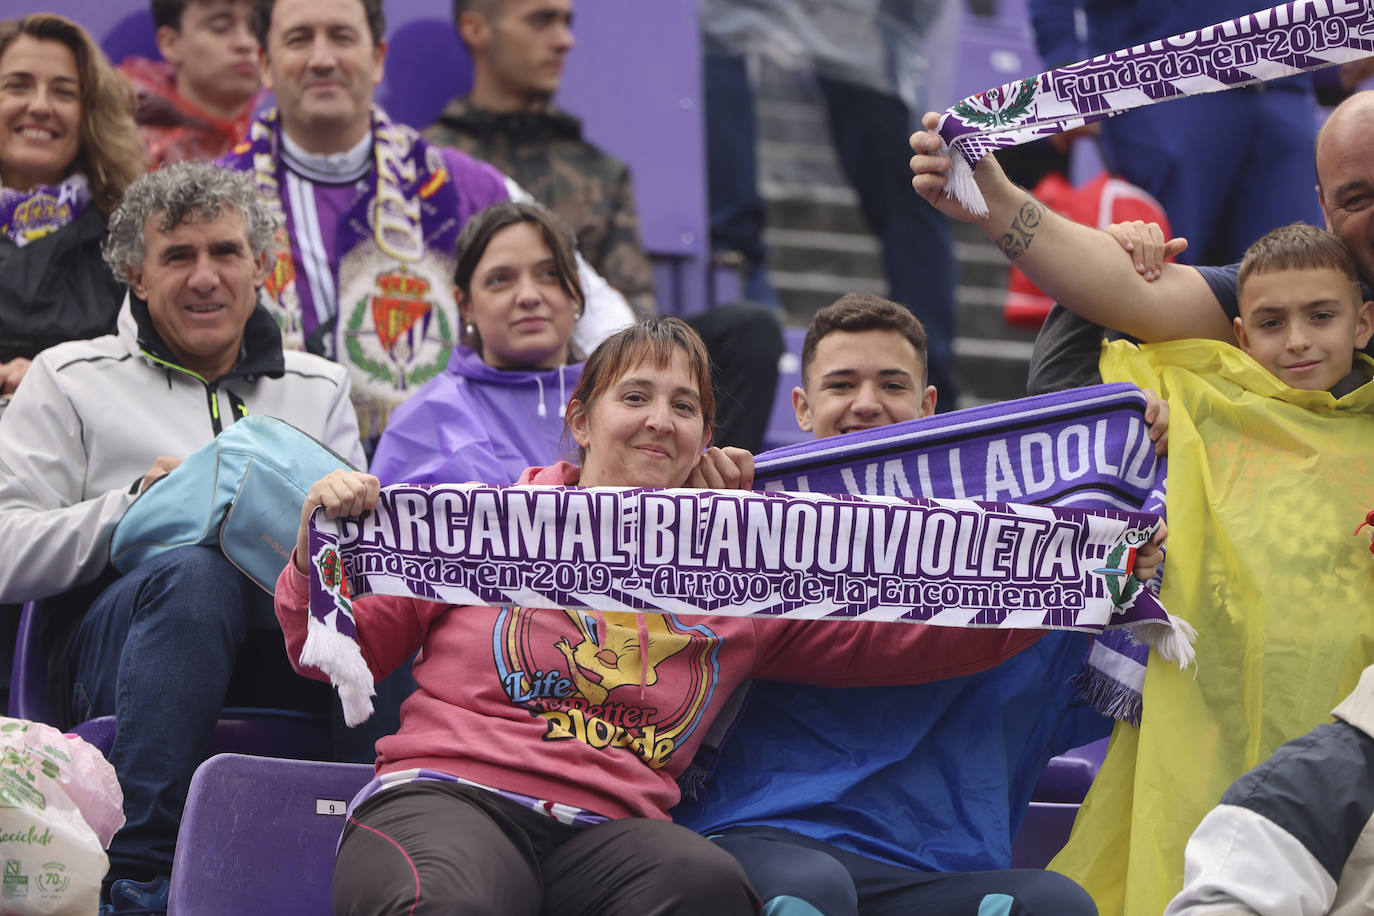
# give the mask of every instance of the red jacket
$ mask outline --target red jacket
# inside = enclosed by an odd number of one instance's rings
[[[148,169],[153,170],[165,164],[195,159],[216,159],[228,152],[246,134],[256,104],[248,102],[237,118],[226,121],[205,112],[177,93],[171,66],[164,62],[129,56],[118,68],[134,87],[138,99],[136,119],[149,156]]]
[[[457,607],[416,599],[373,596],[353,603],[360,648],[375,678],[383,677],[420,648],[413,670],[419,688],[402,705],[400,731],[379,741],[378,773],[426,767],[487,785],[590,810],[609,817],[642,816],[663,819],[680,797],[675,780],[693,756],[709,724],[736,686],[752,676],[842,687],[911,683],[969,674],[989,668],[1037,640],[1039,631],[947,628],[933,626],[622,613],[512,607]],[[308,583],[291,562],[277,581],[275,606],[294,665],[307,635]],[[575,484],[580,469],[561,463],[525,471],[521,483]],[[296,665],[299,672],[324,681],[321,671]],[[648,640],[648,664],[642,664],[639,649]]]

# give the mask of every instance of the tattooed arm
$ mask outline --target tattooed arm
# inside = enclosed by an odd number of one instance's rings
[[[997,246],[1009,261],[1016,261],[1022,257],[1030,246],[1043,221],[1047,208],[1031,195],[1027,194],[1013,216],[1006,232],[994,240]]]
[[[975,177],[989,209],[987,218],[976,218],[944,191],[948,158],[939,154],[940,138],[932,131],[938,115],[926,114],[927,129],[911,137],[913,187],[927,201],[951,218],[975,222],[988,238],[1047,295],[1088,320],[1149,342],[1198,337],[1234,341],[1230,322],[1202,275],[1189,266],[1165,263],[1157,280],[1149,283],[1137,273],[1129,255],[1108,233],[1073,222],[1055,213],[1008,179],[992,156],[985,156],[976,166]]]

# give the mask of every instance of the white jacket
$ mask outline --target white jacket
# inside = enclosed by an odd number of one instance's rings
[[[1267,760],[1238,779],[1224,794],[1219,805],[1206,815],[1186,844],[1184,887],[1165,910],[1165,916],[1366,916],[1374,911],[1374,667],[1365,668],[1357,687],[1332,713],[1336,720],[1281,746]]]
[[[243,356],[233,371],[213,384],[176,365],[149,321],[145,304],[125,298],[115,335],[61,344],[38,354],[0,422],[0,604],[46,598],[95,579],[106,567],[112,529],[134,499],[140,482],[159,456],[182,458],[211,441],[221,428],[245,414],[268,415],[290,423],[323,442],[360,468],[365,466],[345,368],[302,352],[282,352],[280,335],[270,315],[258,308],[245,329]]]

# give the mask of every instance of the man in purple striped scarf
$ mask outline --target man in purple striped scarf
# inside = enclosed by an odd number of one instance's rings
[[[252,22],[260,43],[265,84],[275,95],[278,107],[255,119],[245,140],[221,161],[229,167],[254,173],[260,195],[278,210],[283,224],[275,259],[269,265],[265,297],[283,331],[285,345],[325,355],[349,367],[363,440],[377,438],[393,408],[444,368],[461,329],[452,287],[456,239],[470,216],[495,202],[527,194],[495,170],[458,151],[430,146],[410,127],[393,123],[371,98],[381,77],[387,48],[380,0],[256,0]],[[634,319],[626,300],[580,262],[587,307],[574,338],[584,352]]]

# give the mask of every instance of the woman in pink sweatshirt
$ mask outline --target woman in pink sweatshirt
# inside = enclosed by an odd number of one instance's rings
[[[676,782],[722,704],[742,680],[759,677],[841,686],[915,682],[962,675],[988,668],[1036,640],[1035,632],[499,607],[458,607],[413,599],[368,596],[354,602],[358,645],[377,679],[420,650],[413,669],[418,688],[402,706],[400,730],[378,742],[377,778],[355,799],[340,844],[333,885],[335,913],[754,914],[759,904],[737,863],[708,840],[669,821],[666,811],[679,800]],[[678,318],[653,318],[609,338],[590,358],[567,408],[567,427],[579,447],[581,467],[565,463],[525,471],[523,484],[739,488],[752,484],[752,458],[747,452],[709,448],[714,404],[707,358],[699,337]],[[276,606],[290,656],[297,660],[306,636],[308,590],[304,564],[306,523],[315,505],[332,517],[359,515],[377,504],[378,479],[358,472],[337,472],[315,484],[306,500],[297,552],[277,583]],[[319,670],[297,667],[303,674],[324,679]]]

